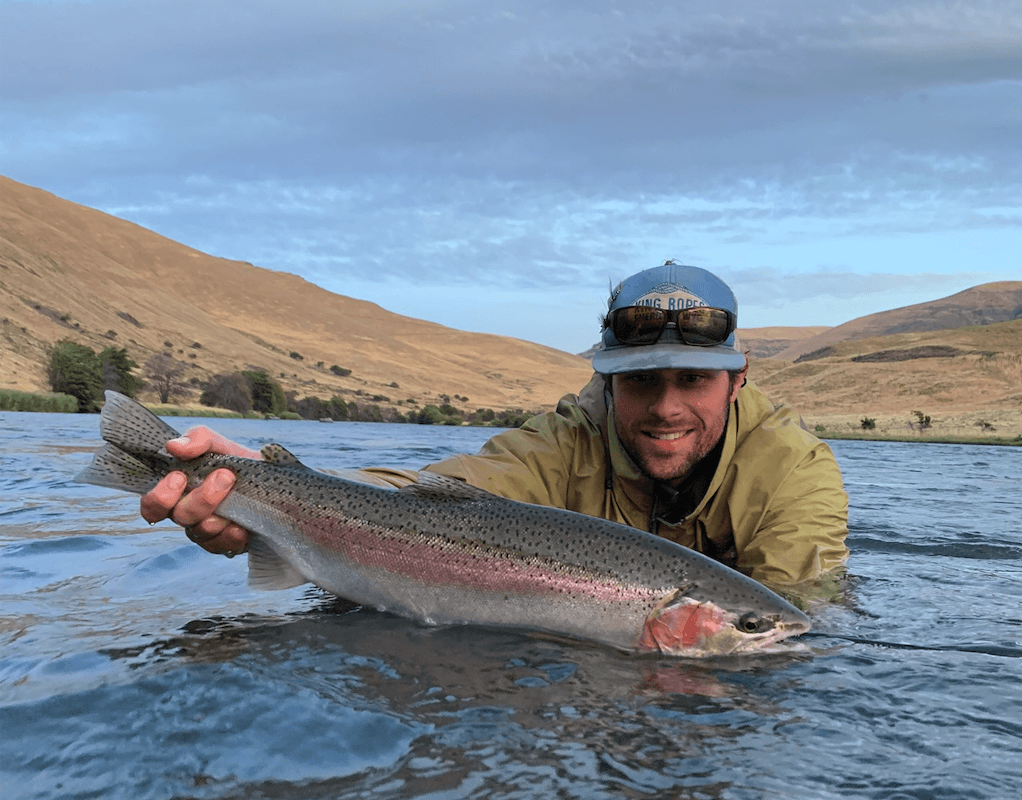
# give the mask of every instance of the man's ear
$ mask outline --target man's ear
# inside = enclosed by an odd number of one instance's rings
[[[746,385],[749,365],[748,362],[748,358],[746,355],[745,364],[741,371],[737,373],[732,383],[731,388],[730,403],[735,402],[738,393],[741,388]]]

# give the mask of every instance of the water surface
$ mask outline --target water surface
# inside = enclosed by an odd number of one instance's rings
[[[1022,452],[1014,448],[843,441],[833,443],[850,495],[853,588],[849,602],[817,610],[805,653],[699,662],[629,656],[596,646],[475,627],[432,628],[343,604],[307,587],[265,594],[245,587],[246,560],[207,556],[170,523],[146,526],[131,495],[71,482],[99,443],[97,416],[1,413],[0,418],[0,725],[3,798],[478,798],[1015,798],[1022,779]],[[492,432],[484,429],[342,423],[218,420],[215,427],[251,447],[280,440],[309,465],[337,469],[369,465],[418,467],[453,453],[476,450]],[[197,421],[168,420],[182,430]]]

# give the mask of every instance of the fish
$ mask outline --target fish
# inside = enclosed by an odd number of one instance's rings
[[[467,624],[516,628],[608,646],[624,652],[694,658],[784,651],[792,648],[781,640],[809,631],[810,618],[782,597],[751,578],[700,553],[644,531],[575,512],[506,499],[453,478],[421,471],[416,482],[396,490],[314,471],[278,443],[263,447],[260,460],[212,453],[184,462],[169,455],[164,444],[180,434],[142,405],[121,394],[108,390],[99,425],[103,443],[76,481],[145,495],[169,471],[182,471],[193,489],[212,471],[225,467],[236,475],[236,485],[215,513],[249,530],[248,584],[255,589],[278,590],[309,583],[347,600],[431,625]]]

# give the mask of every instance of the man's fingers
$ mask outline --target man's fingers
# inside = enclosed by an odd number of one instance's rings
[[[216,516],[205,519],[197,525],[186,528],[186,534],[188,538],[210,553],[232,556],[246,552],[248,544],[248,533],[242,527]]]
[[[186,478],[182,472],[172,472],[163,477],[151,491],[141,498],[140,508],[142,517],[151,524],[158,522],[167,518],[181,498],[186,485]]]
[[[178,524],[184,527],[194,526],[212,515],[233,488],[235,481],[234,473],[226,469],[218,469],[211,473],[200,485],[180,499],[173,510],[172,519]]]
[[[176,439],[169,440],[166,445],[167,451],[172,455],[182,460],[190,460],[198,457],[206,453],[213,453],[258,459],[262,457],[260,453],[238,444],[204,426],[197,426]]]

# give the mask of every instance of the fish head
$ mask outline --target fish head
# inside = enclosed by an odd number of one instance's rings
[[[677,592],[647,617],[637,648],[641,652],[660,652],[670,656],[703,657],[738,654],[779,652],[787,648],[777,645],[781,640],[807,632],[811,626],[808,617],[779,597],[768,605],[751,603],[732,609],[722,607],[711,601],[699,601]]]

